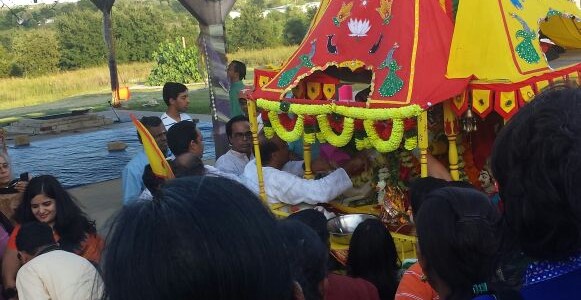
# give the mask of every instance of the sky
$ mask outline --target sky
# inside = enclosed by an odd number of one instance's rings
[[[11,6],[26,5],[30,5],[34,4],[34,0],[2,0],[3,3],[11,7]],[[56,1],[54,0],[37,0],[37,4],[43,3],[48,4],[52,4]],[[59,0],[57,1],[61,3],[66,2],[75,2],[79,0]]]

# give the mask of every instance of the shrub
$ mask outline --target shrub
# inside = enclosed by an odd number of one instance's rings
[[[174,42],[167,42],[161,43],[157,51],[153,52],[153,57],[155,64],[148,77],[146,84],[149,85],[163,85],[166,81],[171,81],[183,83],[199,82],[202,78],[199,71],[199,56],[197,48],[192,46],[184,48],[179,40],[175,40]]]
[[[13,75],[18,76],[36,76],[46,74],[57,71],[60,57],[58,42],[56,35],[53,31],[44,29],[37,29],[33,31],[26,31],[22,30],[17,32],[12,44],[12,51],[15,58],[13,66]]]

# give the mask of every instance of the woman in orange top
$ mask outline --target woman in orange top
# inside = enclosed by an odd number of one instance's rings
[[[22,202],[16,211],[15,218],[19,224],[38,221],[49,224],[52,228],[61,249],[79,254],[95,264],[98,264],[104,244],[103,240],[97,235],[94,221],[90,221],[85,214],[73,200],[72,198],[55,177],[48,175],[43,175],[31,179],[24,193]],[[8,246],[3,258],[2,272],[5,291],[15,287],[16,274],[21,265],[17,255],[15,240],[20,226],[16,226],[9,239]]]

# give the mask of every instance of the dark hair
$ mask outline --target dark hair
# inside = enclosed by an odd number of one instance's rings
[[[205,171],[205,167],[203,161],[198,157],[191,153],[187,152],[180,155],[170,163],[173,171],[176,178],[191,176],[199,176],[204,175]]]
[[[162,121],[160,117],[154,116],[144,116],[139,120],[147,129],[148,131],[151,127],[152,128],[162,125]],[[141,136],[140,136],[138,131],[137,130],[137,135],[140,143],[142,143],[142,141]]]
[[[235,72],[239,74],[239,78],[242,80],[243,79],[245,79],[246,73],[246,66],[245,64],[241,62],[236,60],[232,60],[230,64],[233,66]]]
[[[144,167],[144,171],[142,177],[143,182],[145,186],[150,192],[154,197],[159,191],[165,182],[165,180],[155,175],[152,169],[150,164],[149,164]]]
[[[426,196],[422,208],[417,215],[416,224],[419,248],[424,262],[423,269],[428,278],[438,278],[449,287],[450,295],[445,299],[471,299],[473,295],[473,285],[488,282],[493,274],[495,267],[495,256],[498,249],[497,228],[499,215],[486,195],[473,189],[453,187],[446,187],[434,191]]]
[[[328,248],[323,243],[313,230],[303,223],[298,221],[285,219],[279,223],[279,229],[284,240],[285,248],[289,261],[291,272],[294,280],[298,282],[301,287],[306,300],[321,300],[324,298],[318,285],[326,278],[327,272],[327,268]]]
[[[27,253],[31,255],[35,255],[40,248],[47,245],[56,244],[51,227],[47,224],[38,222],[31,222],[22,225],[16,237],[16,246],[18,251],[22,251]]]
[[[323,213],[318,211],[314,209],[304,209],[288,216],[288,219],[295,220],[301,222],[305,224],[315,231],[321,240],[325,245],[329,245],[330,234],[327,228],[327,220]]]
[[[198,137],[198,133],[196,127],[196,123],[191,121],[181,121],[170,127],[167,133],[167,140],[168,146],[173,154],[176,156],[180,155],[189,151],[189,146],[192,141],[196,142]]]
[[[261,159],[263,163],[263,164],[267,164],[271,162],[272,157],[272,153],[273,154],[279,150],[279,146],[277,144],[273,139],[278,138],[276,135],[269,139],[264,136],[259,136],[260,151]]]
[[[413,217],[415,218],[420,209],[426,195],[435,190],[448,186],[448,182],[442,179],[431,177],[427,177],[423,178],[418,178],[414,180],[410,183],[409,190],[410,205],[411,205]]]
[[[169,100],[172,99],[176,99],[180,93],[181,93],[187,90],[187,86],[181,83],[171,82],[166,82],[163,87],[162,96],[163,94],[163,99],[167,106],[169,106],[170,105]]]
[[[15,219],[17,223],[21,224],[38,221],[32,212],[31,205],[32,199],[36,196],[42,194],[54,200],[56,205],[56,214],[55,223],[52,229],[60,236],[59,243],[62,249],[71,252],[77,252],[80,248],[82,243],[86,238],[87,234],[96,234],[95,222],[89,220],[85,214],[56,178],[50,175],[42,175],[31,179],[28,184],[24,192],[22,201],[18,207],[15,214]]]
[[[578,252],[581,247],[581,202],[579,198],[581,194],[581,143],[581,88],[558,87],[547,90],[536,96],[532,102],[524,106],[508,123],[499,134],[495,142],[492,159],[492,169],[499,186],[500,197],[505,205],[503,241],[515,241],[517,248],[533,259],[542,260],[561,260]]]
[[[347,273],[349,276],[362,278],[374,284],[378,291],[379,295],[382,300],[393,299],[395,295],[398,285],[397,274],[400,264],[393,239],[385,226],[381,221],[374,219],[368,219],[358,225],[352,236],[349,248],[349,252],[347,260]]]
[[[124,207],[115,219],[108,240],[108,248],[104,258],[105,299],[113,300],[152,299],[209,299],[222,300],[229,299],[268,300],[272,299],[291,300],[293,293],[293,284],[288,264],[276,221],[269,211],[253,193],[238,183],[219,177],[200,176],[175,179],[166,183],[159,200],[134,202]]]
[[[226,132],[228,137],[230,138],[232,135],[232,127],[234,123],[244,121],[249,122],[249,120],[246,116],[242,115],[238,115],[230,119],[226,124]]]

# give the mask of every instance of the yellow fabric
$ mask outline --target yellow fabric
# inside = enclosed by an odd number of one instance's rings
[[[480,114],[484,112],[489,109],[492,104],[491,100],[490,99],[490,95],[491,91],[489,90],[476,90],[476,89],[472,91],[472,106],[474,110]]]
[[[541,92],[544,89],[549,86],[549,81],[547,80],[543,80],[545,81],[540,81],[536,83],[537,89],[537,91]]]
[[[515,91],[510,91],[512,92],[501,92],[500,95],[500,107],[504,112],[508,113],[515,109],[517,105],[516,96]]]
[[[175,177],[170,166],[165,157],[159,148],[154,138],[140,121],[132,114],[129,114],[136,128],[141,139],[144,151],[147,157],[153,172],[156,176],[167,179],[171,179]]]
[[[317,82],[307,82],[307,94],[308,98],[312,100],[319,99],[319,97],[321,93],[321,83]]]
[[[474,75],[479,79],[488,81],[505,80],[512,82],[517,82],[549,71],[547,62],[541,50],[538,38],[539,20],[543,20],[549,12],[549,8],[568,15],[581,16],[581,10],[572,2],[565,0],[512,0],[523,4],[523,9],[517,9],[510,0],[489,0],[487,1],[460,1],[457,14],[447,72],[447,76],[451,78],[463,78]],[[516,47],[525,41],[521,34],[526,28],[519,20],[523,21],[530,30],[536,34],[536,38],[532,40],[533,50],[541,57],[537,62],[527,62],[517,54]],[[561,36],[560,40],[564,40],[571,45],[579,45]],[[557,28],[557,25],[549,25],[550,28]],[[551,19],[560,17],[555,15]],[[566,35],[562,32],[559,36]]]
[[[575,21],[574,19],[567,17],[563,17],[556,16],[549,18],[547,22],[542,22],[540,26],[542,32],[548,37],[556,44],[565,48],[570,49],[581,48],[581,22]]]
[[[525,86],[521,88],[520,89],[520,94],[523,100],[527,103],[531,101],[534,98],[535,94],[532,87],[530,86]]]

